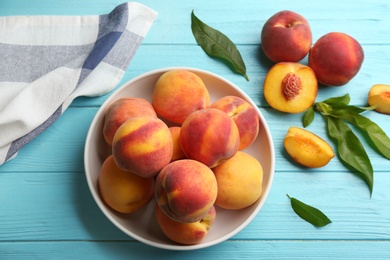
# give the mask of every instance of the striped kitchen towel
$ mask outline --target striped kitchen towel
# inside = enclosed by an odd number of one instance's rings
[[[107,93],[119,83],[135,53],[157,16],[155,11],[144,5],[134,2],[128,2],[118,6],[108,14],[100,15],[76,16],[18,16],[0,17],[0,165],[15,157],[21,148],[50,126],[68,107],[77,96],[99,96]]]

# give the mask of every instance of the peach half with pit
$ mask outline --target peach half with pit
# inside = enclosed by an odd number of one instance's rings
[[[176,70],[171,70],[164,73],[159,77],[155,85],[152,97],[152,104],[158,115],[171,122],[178,124],[182,124],[185,119],[193,112],[208,107],[210,102],[210,95],[204,83],[200,77],[194,73],[183,69]]]
[[[359,71],[364,59],[364,52],[362,47],[357,40],[347,34],[339,32],[331,32],[320,37],[313,45],[309,53],[308,65],[312,68],[316,75],[318,82],[327,86],[339,86],[344,85],[350,81]]]
[[[233,210],[237,210],[248,207],[257,201],[260,197],[262,193],[263,173],[263,168],[259,161],[251,155],[242,151],[238,151],[234,156],[222,164],[212,169],[216,177],[218,185],[218,192],[215,204],[216,205],[222,208]]]
[[[381,113],[388,114],[390,114],[390,85],[384,84],[376,84],[371,87],[371,88],[368,94],[368,102],[370,106],[376,106],[375,110]]]
[[[225,112],[215,108],[208,107],[204,109],[194,112],[188,116],[181,126],[180,141],[182,149],[187,158],[199,161],[200,162],[211,168],[215,167],[233,156],[238,150],[240,139],[239,131],[236,124],[234,122]]]
[[[219,109],[227,114],[236,124],[238,128],[240,136],[240,144],[238,150],[242,150],[250,146],[254,142],[258,135],[259,129],[259,117],[254,107],[250,103],[243,99],[237,96],[228,95],[221,98],[212,103],[210,107]]]
[[[171,161],[173,150],[173,146],[172,137],[167,125],[162,120],[158,118],[147,116],[138,116],[129,119],[119,127],[114,136],[112,148],[112,153],[119,168],[123,170],[132,172],[146,178],[156,176],[160,170],[166,166]]]
[[[308,53],[312,44],[312,34],[310,26],[306,18],[299,14],[289,10],[285,10],[277,13],[270,17],[265,23],[261,32],[261,46],[264,53],[269,59],[275,62],[279,62],[283,61],[290,62],[297,62],[303,59]]]
[[[109,145],[112,145],[112,141],[116,131],[126,120],[132,117],[139,116],[147,116],[158,117],[151,103],[146,100],[142,98],[132,97],[126,98],[121,98],[112,103],[108,108],[106,113],[104,117],[103,134],[106,141]]]
[[[300,63],[290,62],[279,62],[271,67],[266,76],[264,81],[263,90],[264,96],[269,105],[273,108],[282,112],[293,113],[300,113],[312,106],[316,98],[318,90],[318,83],[314,71],[309,67]]]
[[[311,168],[315,168],[322,167],[328,164],[335,155],[333,150],[331,146],[324,140],[317,135],[307,130],[301,128],[295,127],[290,127],[284,139],[284,145],[285,149],[290,156],[297,162],[302,165]]]
[[[99,192],[104,202],[113,209],[122,213],[131,213],[136,211],[150,202],[154,196],[154,178],[144,178],[130,172],[120,170],[111,154],[110,156],[106,158],[102,165],[100,173],[98,177],[98,184]]]
[[[201,220],[189,223],[185,223],[176,221],[169,217],[156,205],[156,218],[160,228],[167,237],[173,241],[182,244],[187,245],[198,244],[206,237],[216,218],[216,211],[214,205]]]
[[[213,171],[208,167],[197,161],[189,159],[184,159],[172,162],[163,168],[157,176],[155,183],[155,199],[157,204],[166,215],[176,221],[187,223],[195,222],[200,220],[205,217],[215,202],[217,194],[217,182]]]

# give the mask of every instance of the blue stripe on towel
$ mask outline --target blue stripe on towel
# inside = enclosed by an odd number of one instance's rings
[[[33,82],[40,100],[46,101],[40,107],[41,111],[44,105],[49,105],[50,108],[44,118],[34,116],[34,111],[28,111],[34,120],[19,119],[24,125],[20,135],[11,136],[13,139],[6,137],[0,148],[0,165],[16,156],[19,150],[55,122],[74,99],[81,95],[91,96],[103,94],[114,88],[121,78],[154,19],[156,18],[157,13],[144,7],[140,8],[136,2],[130,5],[136,7],[129,20],[129,4],[125,3],[118,6],[108,14],[98,16],[99,22],[93,30],[97,30],[97,35],[93,34],[88,40],[88,44],[82,45],[69,45],[63,44],[49,45],[33,44],[29,45],[0,43],[0,57],[4,57],[3,61],[4,67],[0,66],[0,82],[23,83],[27,85]],[[99,74],[107,72],[107,83],[111,77],[112,82],[100,89],[98,85],[95,91],[92,81],[99,80],[100,75],[91,74],[92,70]],[[140,35],[128,28],[128,23],[133,21],[138,22],[141,17],[146,21],[145,28],[140,28]],[[58,93],[55,91],[48,93],[44,91],[39,92],[40,89],[47,90],[53,86],[53,80],[58,83]],[[91,77],[90,81],[85,84],[81,84],[87,77]],[[7,98],[18,94],[15,89]],[[26,28],[30,27],[34,30],[34,25],[22,25]],[[49,38],[51,29],[47,25]],[[17,88],[24,85],[16,83]],[[77,89],[83,85],[85,89]],[[74,21],[80,21],[77,16]],[[98,66],[103,62],[105,66]],[[66,74],[68,78],[62,80]],[[11,127],[18,127],[17,123]],[[24,92],[26,96],[30,92]],[[25,135],[18,138],[21,134]]]
[[[99,16],[99,28],[97,40],[93,48],[82,67],[82,70],[78,84],[80,84],[101,61],[106,57],[115,45],[122,35],[126,28],[128,21],[128,5],[124,3],[115,8],[113,11],[108,14],[102,15]]]
[[[100,15],[98,38],[93,48],[83,64],[78,84],[80,84],[96,67],[109,53],[114,47],[125,30],[128,20],[128,4],[122,4],[114,9],[109,15]],[[12,142],[7,154],[5,161],[9,160],[16,153],[24,146],[40,134],[58,119],[62,113],[62,104],[46,121],[29,133]],[[63,46],[57,50],[58,46],[41,46],[37,47],[33,46],[27,46],[26,48],[42,48],[46,50],[48,48],[58,51],[63,51],[70,48],[74,48],[74,46]],[[61,63],[57,59],[53,59],[49,56],[45,55],[41,55],[49,58],[50,60]],[[86,46],[78,46],[79,51],[85,49]],[[68,54],[76,53],[68,50],[64,52]],[[42,64],[42,60],[37,59],[34,61]],[[141,42],[134,42],[137,45]],[[38,76],[33,75],[34,79]],[[125,62],[129,62],[128,58]],[[30,49],[30,53],[36,53],[32,52]]]
[[[97,41],[89,56],[87,58],[83,66],[83,68],[90,70],[93,70],[104,58],[116,43],[122,34],[121,32],[112,32],[108,34],[97,40]]]

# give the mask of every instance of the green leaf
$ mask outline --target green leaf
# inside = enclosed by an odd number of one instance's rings
[[[344,110],[348,112],[349,113],[360,113],[371,110],[375,109],[376,106],[364,107],[360,107],[348,105],[346,106],[334,106],[332,107],[332,111]],[[333,111],[332,114],[334,113]]]
[[[311,107],[309,109],[308,108],[304,114],[303,119],[303,126],[306,127],[311,124],[314,119],[315,115],[314,109],[315,108]]]
[[[322,227],[332,222],[323,212],[318,209],[304,203],[295,198],[290,197],[287,193],[287,197],[290,199],[291,205],[295,213],[303,219],[315,226],[320,227]]]
[[[368,110],[373,110],[377,106],[364,107],[360,107],[348,105],[350,101],[350,97],[349,94],[345,94],[344,96],[336,97],[329,98],[320,102],[316,102],[315,105],[316,109],[323,114],[330,114],[331,111],[335,109],[347,109],[354,112],[361,113]]]
[[[316,102],[314,106],[315,110],[316,110],[321,113],[321,114],[326,115],[330,114],[332,110],[332,106],[326,103],[322,102]]]
[[[348,125],[344,123],[341,119],[330,116],[326,116],[328,131],[329,135],[334,138],[337,142],[337,151],[342,161],[359,172],[360,173],[359,178],[360,177],[365,181],[369,188],[371,195],[373,188],[373,169],[371,163],[367,154],[362,144],[356,135],[352,131]]]
[[[249,82],[249,79],[246,73],[246,67],[241,55],[236,46],[227,36],[204,23],[195,16],[194,11],[192,11],[191,16],[191,26],[192,32],[197,42],[205,52],[209,55],[213,57],[220,58],[228,62],[232,65],[234,71],[243,75]]]
[[[333,107],[334,106],[344,106],[348,105],[350,101],[350,97],[349,94],[345,94],[344,96],[336,97],[329,98],[323,101],[322,102],[327,104]]]
[[[365,132],[379,152],[381,154],[388,159],[390,159],[390,139],[382,129],[374,122],[368,118],[361,115],[357,113],[354,113],[348,109],[341,109],[334,111],[334,116],[349,122],[355,125]]]

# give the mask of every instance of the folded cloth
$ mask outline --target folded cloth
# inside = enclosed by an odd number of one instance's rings
[[[20,16],[0,17],[0,165],[15,157],[20,149],[49,127],[68,107],[77,96],[98,96],[106,94],[119,83],[135,53],[157,16],[155,11],[144,5],[134,2],[118,5],[111,13],[102,15],[74,16]]]

